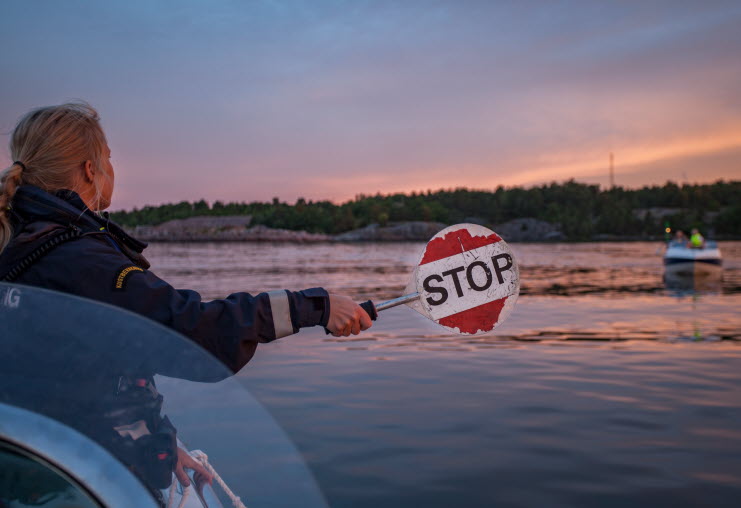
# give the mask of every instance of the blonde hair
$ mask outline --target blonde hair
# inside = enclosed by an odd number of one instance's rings
[[[6,247],[13,234],[9,216],[13,198],[19,185],[30,184],[50,192],[62,189],[77,190],[81,179],[80,165],[90,159],[97,174],[102,173],[109,178],[105,171],[101,171],[107,144],[97,111],[87,103],[80,102],[37,108],[27,113],[17,124],[11,136],[9,147],[12,160],[21,162],[22,166],[14,163],[0,174],[0,253]],[[99,201],[102,192],[95,180],[96,191],[95,202]]]

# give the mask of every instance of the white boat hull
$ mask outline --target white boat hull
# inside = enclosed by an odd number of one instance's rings
[[[679,275],[699,277],[711,277],[720,276],[722,272],[722,260],[720,250],[713,244],[701,249],[699,248],[690,248],[683,245],[670,244],[668,247],[664,256],[665,272],[668,275]]]

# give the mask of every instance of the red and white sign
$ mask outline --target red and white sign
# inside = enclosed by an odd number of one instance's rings
[[[457,333],[472,335],[491,331],[511,313],[519,292],[519,272],[517,264],[508,245],[494,232],[484,227],[472,224],[458,224],[442,230],[428,243],[416,271],[416,282],[421,310],[437,323]]]

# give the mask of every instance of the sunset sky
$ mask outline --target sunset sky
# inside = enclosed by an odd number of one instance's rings
[[[84,98],[100,111],[112,151],[117,180],[112,209],[197,199],[231,201],[317,199],[345,200],[357,194],[462,187],[481,189],[567,180],[607,184],[609,152],[615,153],[616,183],[629,186],[677,181],[708,182],[719,178],[741,179],[741,1],[594,2],[396,1],[218,1],[36,2],[5,0],[0,5],[0,101],[1,163],[8,166],[7,135],[23,112],[37,106]]]

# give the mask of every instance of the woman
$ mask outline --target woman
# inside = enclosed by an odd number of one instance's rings
[[[0,180],[0,280],[48,288],[116,305],[151,318],[184,334],[210,352],[235,373],[252,358],[258,342],[268,342],[298,332],[300,328],[318,325],[326,327],[335,337],[356,334],[372,325],[366,312],[348,297],[328,294],[322,287],[293,292],[284,290],[255,295],[235,293],[222,300],[203,302],[196,291],[177,290],[151,272],[142,252],[147,245],[129,236],[117,225],[96,214],[109,206],[114,186],[114,172],[110,159],[110,151],[96,111],[86,103],[38,108],[25,115],[13,131],[10,142],[10,153],[14,163],[2,173]],[[182,467],[189,467],[207,475],[199,465],[180,450],[173,451],[172,466],[183,485],[189,483]],[[174,437],[174,430],[165,419],[149,425],[148,431]],[[128,380],[134,392],[140,380]]]

